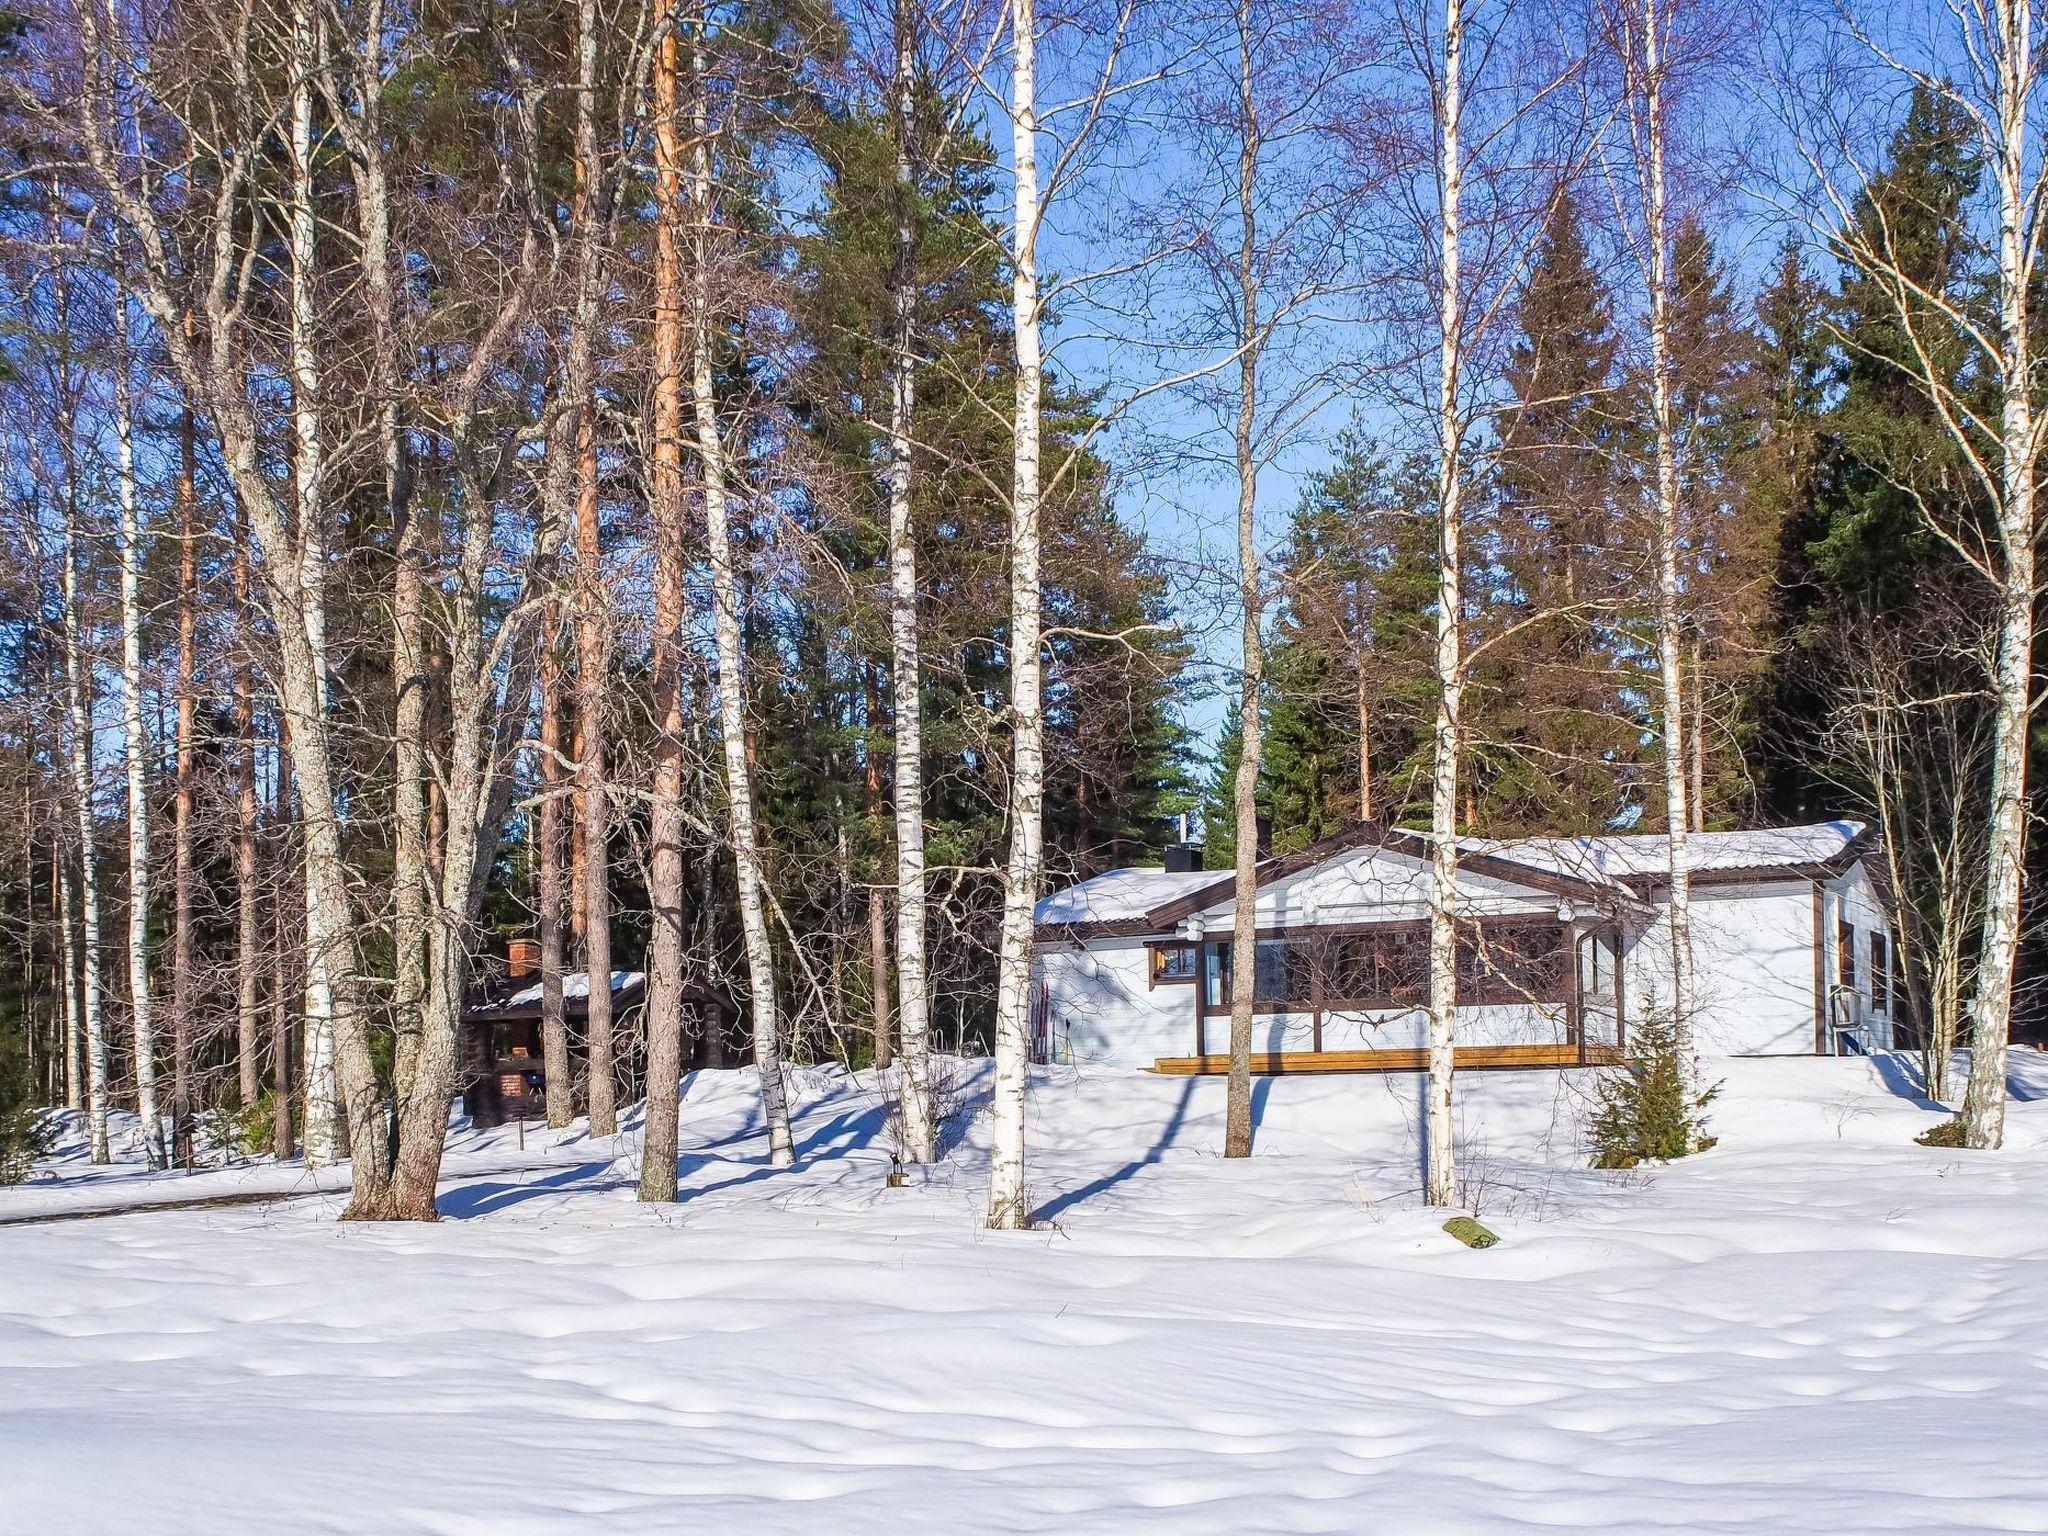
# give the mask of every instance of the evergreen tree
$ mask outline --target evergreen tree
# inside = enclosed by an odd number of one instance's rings
[[[1629,445],[1633,415],[1619,375],[1611,299],[1587,248],[1576,203],[1566,196],[1553,206],[1516,308],[1519,328],[1505,371],[1514,402],[1505,414],[1497,463],[1488,604],[1481,631],[1516,630],[1476,666],[1467,705],[1470,779],[1481,825],[1489,832],[1594,831],[1618,818],[1629,798],[1638,733],[1628,702],[1630,683],[1614,607],[1631,589],[1639,555],[1626,545],[1622,523],[1620,462]]]

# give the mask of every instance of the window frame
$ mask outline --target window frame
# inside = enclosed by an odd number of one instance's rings
[[[1199,978],[1200,966],[1196,953],[1197,946],[1192,941],[1155,941],[1147,945],[1148,990],[1163,985],[1192,985]],[[1184,973],[1174,973],[1167,969],[1168,958],[1174,956],[1186,956],[1188,968]]]

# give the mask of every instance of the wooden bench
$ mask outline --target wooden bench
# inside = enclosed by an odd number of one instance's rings
[[[1262,1076],[1314,1073],[1415,1072],[1427,1070],[1428,1052],[1424,1049],[1404,1048],[1360,1051],[1254,1053],[1251,1058],[1251,1073]],[[1453,1055],[1456,1069],[1555,1069],[1615,1065],[1623,1059],[1622,1051],[1612,1045],[1535,1045],[1457,1047]],[[1157,1058],[1150,1070],[1158,1074],[1180,1076],[1227,1075],[1230,1061],[1227,1054],[1208,1054],[1200,1056]]]

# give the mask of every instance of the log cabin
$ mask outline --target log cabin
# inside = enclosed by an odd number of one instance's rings
[[[1615,1061],[1625,1053],[1632,1021],[1672,1004],[1668,848],[1662,834],[1459,841],[1456,1035],[1459,1066],[1575,1066]],[[1842,821],[1758,831],[1697,833],[1688,840],[1697,1048],[1709,1055],[1813,1054],[1890,1048],[1900,1007],[1891,924],[1865,827]],[[1427,1032],[1430,837],[1422,833],[1362,822],[1342,834],[1257,866],[1254,1070],[1413,1070],[1422,1065]],[[1040,1060],[1144,1067],[1171,1073],[1213,1073],[1228,1067],[1234,874],[1202,868],[1199,844],[1169,848],[1165,867],[1116,869],[1047,896],[1037,904],[1032,1005],[1033,1050]]]

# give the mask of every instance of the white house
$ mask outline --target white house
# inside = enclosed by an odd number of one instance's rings
[[[1663,835],[1461,841],[1458,1044],[1474,1064],[1552,1064],[1607,1058],[1648,1010],[1669,1006],[1668,853]],[[1688,840],[1697,995],[1693,1027],[1700,1049],[1715,1054],[1802,1054],[1891,1045],[1895,992],[1891,923],[1866,859],[1871,841],[1860,823],[1836,822],[1774,830],[1695,834]],[[1340,1065],[1333,1053],[1388,1053],[1353,1065],[1403,1065],[1426,1044],[1428,835],[1366,823],[1296,853],[1263,861],[1258,872],[1255,1048],[1266,1070]],[[1196,869],[1195,849],[1170,849],[1168,867],[1114,870],[1048,896],[1036,907],[1034,1043],[1044,1059],[1211,1071],[1228,1048],[1233,874]]]

